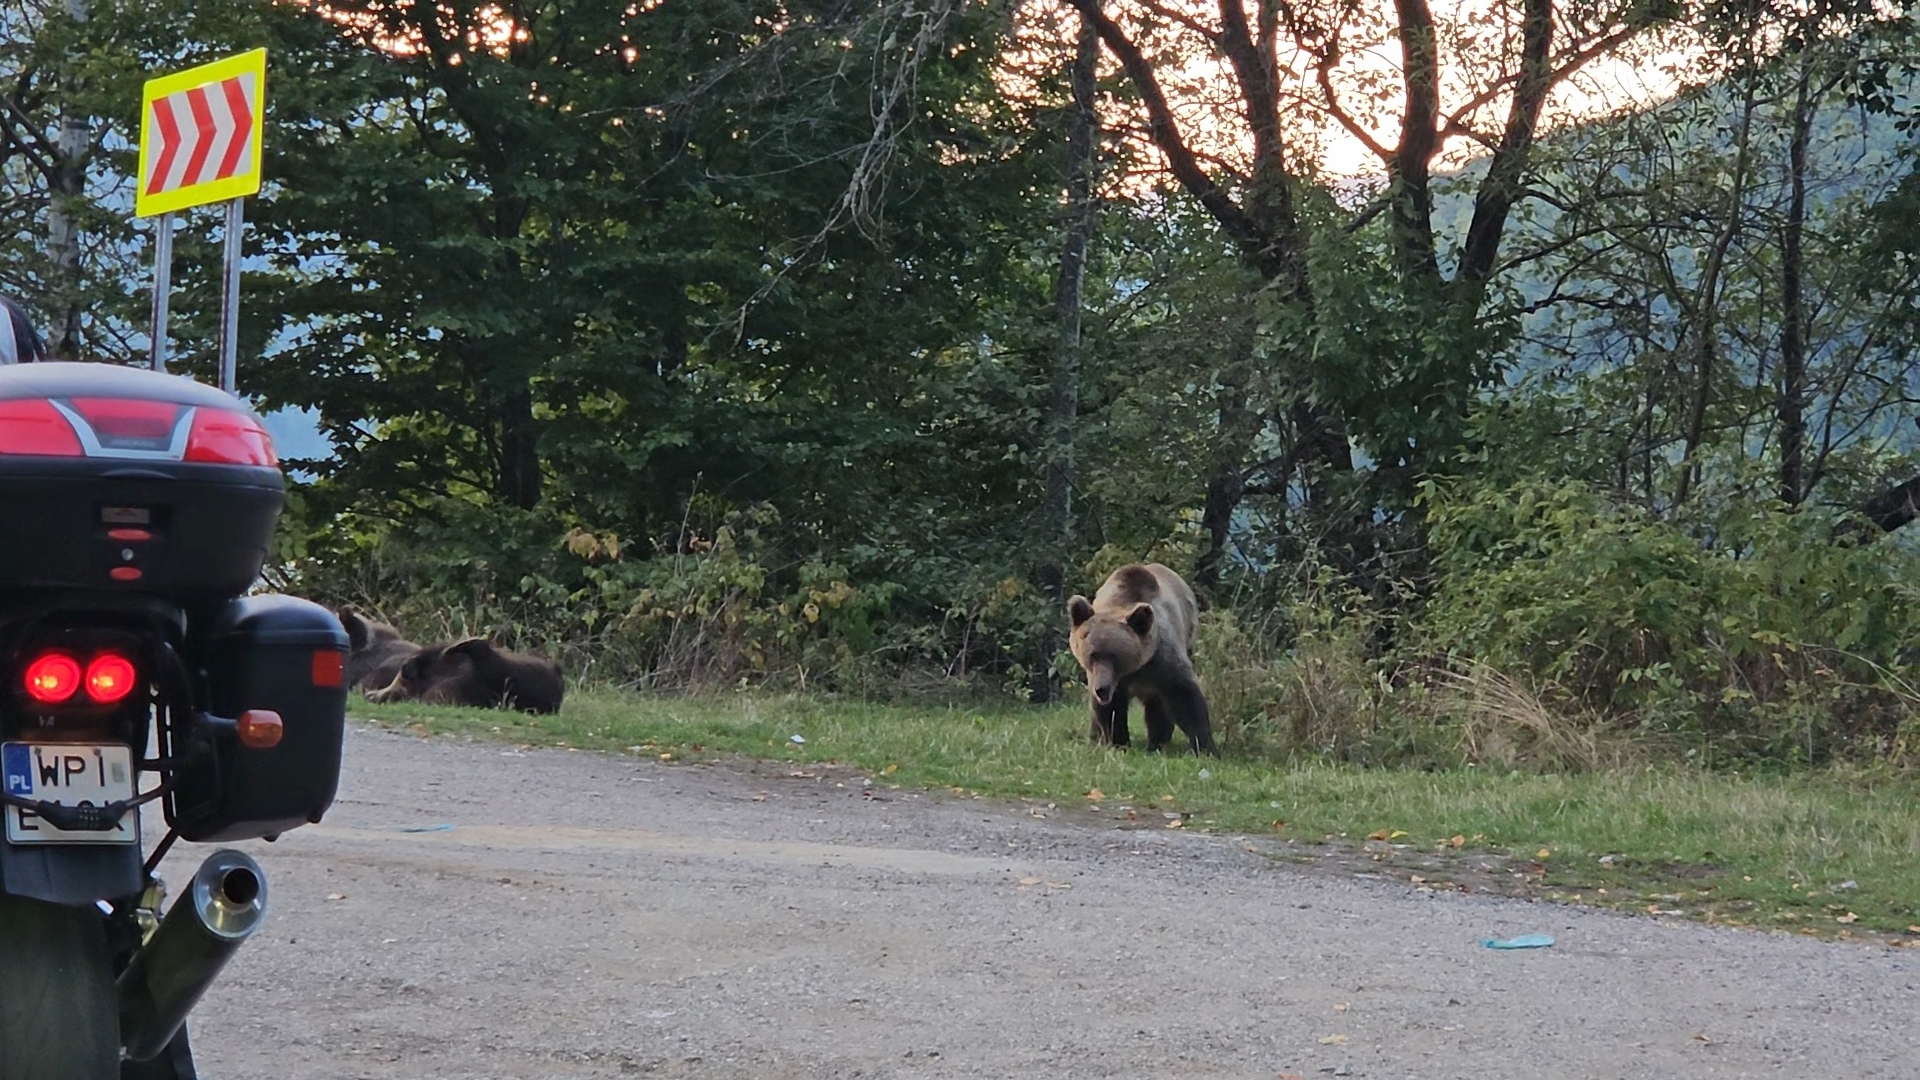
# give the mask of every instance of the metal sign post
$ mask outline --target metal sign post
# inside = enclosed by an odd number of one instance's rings
[[[237,373],[237,345],[240,273],[242,241],[244,197],[236,197],[226,203],[223,243],[223,285],[219,336],[220,384],[222,389],[232,394],[236,391]]]
[[[220,386],[231,393],[236,389],[238,307],[244,198],[260,191],[266,51],[256,50],[146,82],[143,91],[135,208],[137,216],[159,216],[155,233],[155,289],[150,360],[154,370],[165,370],[167,317],[171,264],[172,212],[225,201],[224,249],[218,351]]]
[[[150,365],[155,372],[166,371],[168,311],[172,262],[173,213],[162,213],[156,220],[154,226],[154,274],[150,355]]]

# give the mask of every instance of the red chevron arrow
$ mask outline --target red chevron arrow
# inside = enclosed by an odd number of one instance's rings
[[[160,194],[236,176],[248,166],[254,116],[252,76],[241,75],[214,83],[192,87],[152,101],[152,126],[157,144],[145,185],[146,195]]]

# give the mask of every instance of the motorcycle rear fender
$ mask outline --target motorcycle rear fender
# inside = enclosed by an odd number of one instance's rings
[[[131,896],[143,888],[143,866],[139,844],[111,845],[17,845],[0,838],[0,891],[16,896],[69,905],[84,905]]]

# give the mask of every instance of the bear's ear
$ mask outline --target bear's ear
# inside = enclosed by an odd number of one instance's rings
[[[365,619],[350,607],[343,607],[337,610],[336,614],[349,638],[350,650],[364,649],[370,637],[370,629]]]
[[[1092,618],[1094,612],[1091,604],[1085,596],[1075,595],[1069,600],[1068,609],[1072,626],[1076,628]]]
[[[1151,631],[1154,621],[1154,610],[1151,604],[1143,602],[1137,604],[1129,613],[1126,620],[1129,626],[1137,635],[1144,637]]]
[[[491,641],[482,637],[470,637],[448,646],[444,653],[449,656],[463,655],[482,663],[498,658],[498,651]]]

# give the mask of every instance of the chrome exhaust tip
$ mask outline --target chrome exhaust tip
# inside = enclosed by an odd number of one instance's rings
[[[117,980],[123,1051],[129,1059],[145,1061],[163,1050],[239,946],[258,929],[266,916],[268,896],[266,877],[256,861],[239,850],[219,849],[204,861],[185,890]]]

